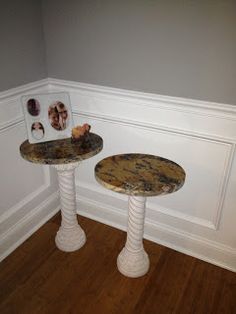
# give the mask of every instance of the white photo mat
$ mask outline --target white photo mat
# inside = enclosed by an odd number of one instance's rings
[[[28,137],[29,143],[37,143],[71,137],[71,131],[73,127],[73,121],[70,100],[69,94],[64,92],[59,92],[57,93],[38,94],[32,95],[26,95],[22,96],[21,100],[24,114]]]

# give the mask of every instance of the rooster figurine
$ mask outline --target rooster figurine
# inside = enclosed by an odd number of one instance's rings
[[[87,135],[88,135],[91,128],[92,127],[88,124],[86,123],[81,126],[79,125],[73,128],[72,131],[72,140],[73,142],[82,141],[86,139]]]

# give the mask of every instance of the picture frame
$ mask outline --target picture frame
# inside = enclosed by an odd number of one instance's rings
[[[21,101],[25,120],[29,143],[37,143],[67,138],[71,137],[71,131],[74,125],[73,122],[70,99],[69,94],[65,92],[58,92],[56,93],[46,93],[31,95],[26,95],[22,96]]]

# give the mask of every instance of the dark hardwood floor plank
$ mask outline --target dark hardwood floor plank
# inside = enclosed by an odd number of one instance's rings
[[[214,304],[212,313],[221,314],[236,314],[236,274],[235,274],[224,269],[221,269],[221,280],[219,284],[220,288],[219,289],[219,293],[215,299],[215,303]]]
[[[15,287],[15,291],[4,300],[3,307],[9,308],[13,305],[17,305],[18,309],[21,309],[21,313],[27,313],[31,311],[36,312],[51,301],[51,296],[55,295],[56,298],[64,288],[66,280],[70,282],[74,275],[73,263],[77,265],[77,266],[83,263],[80,259],[81,253],[83,256],[84,247],[75,252],[67,253],[61,251],[56,248],[54,240],[55,236],[53,232],[53,251],[43,263],[39,265],[32,274],[27,268],[24,272],[28,274],[28,279]],[[34,265],[35,261],[34,255],[31,255],[29,264]],[[34,301],[35,299],[37,302],[37,307]],[[55,225],[57,230],[59,226]],[[0,313],[2,308],[0,304]],[[67,271],[66,275],[63,271]],[[41,246],[37,247],[41,249]]]
[[[49,222],[41,228],[26,241],[4,260],[0,264],[0,300],[3,299],[14,291],[17,287],[22,285],[29,278],[48,257],[52,252],[55,248],[55,235],[58,228],[55,224]]]
[[[99,229],[95,230],[95,236],[89,237],[84,251],[84,257],[81,255],[80,262],[73,265],[74,269],[74,273],[67,285],[63,285],[63,290],[59,298],[54,298],[48,307],[49,311],[56,311],[56,313],[75,313],[85,313],[86,309],[100,290],[109,274],[114,271],[114,264],[116,257],[116,252],[115,248],[119,246],[121,236],[121,232],[114,231],[111,228],[104,225],[99,225]],[[105,243],[102,246],[101,243]]]
[[[226,313],[224,314],[232,313],[236,314],[236,275],[233,273],[216,266],[210,264],[196,259],[195,267],[187,286],[185,292],[179,305],[177,313],[213,313],[211,314],[220,313]]]
[[[131,313],[134,307],[134,305],[138,300],[141,294],[146,287],[155,269],[156,264],[162,253],[163,247],[155,244],[149,241],[144,241],[145,248],[149,255],[150,259],[150,269],[148,273],[144,276],[139,278],[131,279],[133,278],[128,278],[119,273],[118,269],[115,267],[118,254],[125,243],[126,233],[125,236],[121,243],[119,251],[115,254],[112,267],[113,271],[109,272],[106,277],[100,291],[86,309],[84,313],[89,314],[98,311],[98,313]]]
[[[162,314],[173,313],[175,312],[175,308],[181,298],[186,286],[188,278],[190,277],[194,266],[195,260],[194,258],[167,248],[165,250],[158,262],[150,280],[144,292],[140,297],[139,302],[136,304],[134,312],[139,313],[155,313]]]
[[[127,233],[83,217],[79,217],[79,222],[86,233],[87,242],[80,250],[69,253],[61,252],[55,245],[55,236],[60,224],[60,215],[56,215],[3,261],[0,264],[0,314],[51,314],[56,313],[111,314],[130,314],[153,313],[158,314],[179,313],[236,314],[236,274],[157,244],[145,240],[144,245],[151,262],[149,273],[144,276],[136,279],[128,278],[119,273],[116,266],[117,257],[125,243]]]

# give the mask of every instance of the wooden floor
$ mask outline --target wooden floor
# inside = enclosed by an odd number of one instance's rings
[[[0,313],[27,313],[31,314],[56,313],[93,313],[97,314],[116,313],[155,313],[159,314],[176,313],[200,313],[209,314],[236,313],[236,274],[186,255],[177,252],[149,241],[144,241],[145,248],[149,255],[151,264],[149,273],[141,278],[135,279],[126,278],[117,271],[116,264],[116,259],[119,252],[124,245],[126,236],[124,232],[82,217],[78,218],[87,236],[87,244],[75,253],[64,253],[57,249],[54,242],[55,235],[60,223],[60,216],[57,215],[47,223],[0,264]]]

